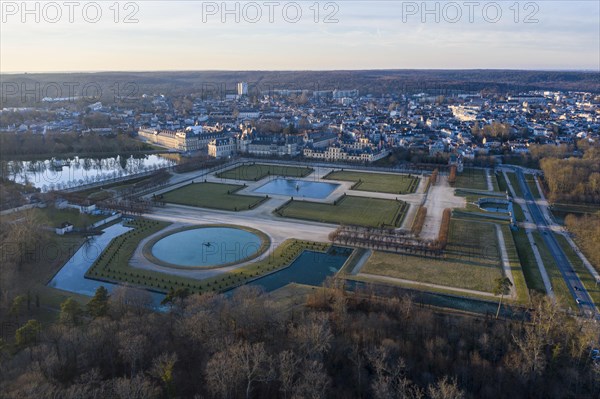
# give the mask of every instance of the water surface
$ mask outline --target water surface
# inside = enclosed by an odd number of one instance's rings
[[[333,247],[326,253],[304,250],[294,261],[291,265],[283,269],[248,283],[250,285],[259,286],[264,288],[266,292],[270,292],[280,288],[290,283],[295,283],[316,286],[321,286],[327,277],[336,274],[343,265],[351,253],[353,249],[337,247]]]
[[[316,182],[301,180],[277,178],[254,190],[254,192],[263,194],[282,195],[293,197],[302,197],[318,199],[323,199],[329,196],[340,184],[330,183]]]
[[[152,255],[163,262],[186,267],[213,267],[224,264],[237,262],[256,254],[260,248],[262,243],[261,239],[258,235],[242,229],[227,227],[201,227],[196,229],[188,230],[172,234],[156,242],[152,248]]]

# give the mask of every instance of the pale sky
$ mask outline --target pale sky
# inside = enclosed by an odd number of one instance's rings
[[[69,22],[69,9],[64,2],[28,1],[27,6],[32,13],[27,14],[19,1],[2,1],[0,32],[0,72],[207,70],[211,69],[248,70],[408,69],[413,68],[449,69],[476,68],[600,70],[600,1],[476,1],[472,7],[468,1],[427,2],[428,15],[422,2],[353,0],[327,1],[285,1],[227,2],[226,7],[233,12],[225,15],[223,2],[181,1],[145,1],[119,2],[119,12],[116,23],[114,1],[79,1],[72,14],[73,22]],[[124,18],[131,13],[137,22],[125,23]],[[96,18],[96,4],[100,7],[101,15]],[[329,24],[325,22],[326,17],[333,13]],[[315,3],[320,10],[315,15]]]

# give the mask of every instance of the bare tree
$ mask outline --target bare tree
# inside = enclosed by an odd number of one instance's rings
[[[123,358],[129,365],[131,378],[137,375],[139,368],[149,343],[145,335],[139,334],[129,330],[118,332],[119,352]]]
[[[243,385],[246,398],[250,398],[254,385],[258,382],[270,381],[274,378],[275,374],[273,367],[273,361],[270,355],[266,351],[263,343],[253,343],[242,342],[230,346],[224,351],[219,352],[212,357],[208,363],[207,368],[207,378],[211,391],[223,397],[231,397],[235,392],[235,387]],[[218,373],[224,373],[220,377]]]
[[[457,383],[455,379],[449,380],[447,376],[446,376],[441,379],[434,385],[430,385],[428,388],[428,394],[431,399],[461,399],[465,398],[464,392],[459,388]]]
[[[148,399],[157,398],[161,395],[159,389],[152,384],[147,378],[141,375],[139,375],[130,379],[122,378],[115,379],[113,382],[113,391],[116,397],[120,399]]]
[[[290,332],[292,337],[298,346],[300,352],[307,358],[321,358],[330,348],[333,337],[327,318],[322,315],[317,314],[310,317],[297,326],[296,327],[292,327]]]

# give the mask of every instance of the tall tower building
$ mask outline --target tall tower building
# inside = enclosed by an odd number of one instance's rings
[[[238,96],[244,96],[248,94],[248,83],[246,82],[239,82],[237,85],[237,92]]]

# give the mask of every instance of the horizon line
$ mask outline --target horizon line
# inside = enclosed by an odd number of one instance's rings
[[[354,69],[172,69],[150,70],[86,70],[42,71],[0,71],[0,75],[5,74],[15,75],[36,74],[62,74],[66,73],[77,74],[110,73],[151,73],[196,72],[294,72],[354,72],[377,71],[511,71],[534,72],[569,72],[592,73],[600,73],[600,66],[597,70],[586,68],[578,69],[566,68],[479,68],[476,67],[472,68],[376,68]]]

